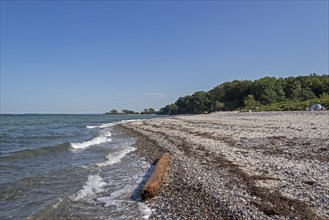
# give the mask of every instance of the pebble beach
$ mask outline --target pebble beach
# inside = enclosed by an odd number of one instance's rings
[[[164,153],[169,152],[172,157],[160,194],[156,197],[144,203],[153,211],[149,219],[329,219],[329,111],[321,112],[262,112],[258,113],[220,112],[204,115],[190,115],[151,119],[147,120],[126,122],[115,128],[136,137],[137,141],[133,146],[137,149],[131,154],[152,163]]]

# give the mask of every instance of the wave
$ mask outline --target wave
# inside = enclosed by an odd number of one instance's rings
[[[152,209],[150,208],[145,204],[141,202],[138,203],[139,207],[140,212],[141,210],[142,215],[142,219],[149,219],[149,218],[152,213]]]
[[[69,142],[65,142],[65,143],[53,146],[48,146],[35,149],[27,149],[14,152],[14,154],[9,156],[5,156],[0,159],[2,160],[16,160],[28,158],[35,157],[47,154],[54,153],[62,152],[70,149],[71,145]]]
[[[135,219],[149,219],[150,215],[152,214],[152,210],[145,204],[142,202],[138,202],[131,200],[129,200],[125,199],[126,196],[131,194],[134,190],[134,185],[130,185],[128,184],[118,190],[111,192],[109,196],[103,197],[99,197],[93,200],[98,204],[102,204],[103,207],[112,209],[114,208],[116,213],[125,213],[127,217],[128,215],[129,217],[129,206],[134,206],[138,209],[140,214],[139,218],[132,218]]]
[[[74,201],[90,199],[95,198],[97,193],[100,193],[104,191],[103,187],[107,185],[107,183],[103,180],[101,176],[97,175],[89,175],[88,179],[82,189],[79,190],[72,198]],[[132,147],[127,147],[127,148],[121,151],[117,152],[107,155],[107,161],[106,161],[102,163],[95,164],[98,166],[105,166],[117,163],[119,163],[124,156],[128,153],[136,149]]]
[[[96,197],[96,194],[104,191],[104,186],[108,184],[98,175],[90,175],[86,183],[77,193],[77,194],[72,197],[72,198],[74,201],[83,200]]]
[[[99,125],[87,126],[86,127],[90,129],[99,128],[105,128],[114,127],[112,126],[117,125],[125,122],[138,121],[143,120],[141,119],[132,119],[130,120],[122,120],[117,122],[107,123]]]
[[[99,136],[96,137],[90,140],[79,143],[72,142],[71,145],[72,148],[75,149],[83,149],[93,145],[96,145],[107,142],[111,142],[113,140],[110,138],[111,134],[109,131],[107,131],[105,132]]]
[[[109,154],[105,157],[108,159],[104,162],[96,164],[96,165],[100,167],[105,166],[111,165],[117,163],[119,163],[124,156],[129,153],[135,150],[137,148],[129,147],[124,148],[126,149],[113,153]]]
[[[127,202],[135,203],[135,201],[126,201],[121,198],[123,195],[127,194],[131,194],[134,190],[134,186],[129,184],[126,185],[120,189],[114,191],[109,194],[111,195],[104,197],[99,197],[95,200],[98,202],[100,202],[102,203],[104,207],[115,206],[116,206],[116,209],[120,209],[120,207],[123,208],[123,205],[120,203],[129,203]]]
[[[85,126],[90,129],[97,128],[106,128],[111,127],[117,124],[119,124],[119,122],[115,123],[116,122],[112,123],[108,123],[99,125],[91,126]]]

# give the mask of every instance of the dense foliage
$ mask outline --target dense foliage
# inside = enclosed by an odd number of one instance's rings
[[[145,110],[140,113],[142,114],[156,114],[156,112],[153,108],[149,108],[147,109],[148,108],[144,109]]]
[[[157,112],[152,108],[145,108],[144,111],[140,112],[136,112],[132,110],[123,109],[122,112],[117,111],[119,110],[113,109],[111,111],[104,113],[107,114],[115,115],[130,114],[156,114]]]
[[[117,115],[121,114],[119,115],[124,114],[139,114],[139,112],[136,112],[132,110],[123,109],[122,112],[117,111],[119,110],[113,109],[111,111],[104,113],[106,114]]]
[[[195,92],[194,94],[181,97],[174,103],[166,106],[160,109],[159,114],[196,114],[207,113],[217,111],[229,111],[233,110],[250,111],[248,110],[259,111],[302,110],[313,103],[320,103],[328,108],[329,104],[329,75],[322,75],[312,74],[308,76],[303,76],[283,78],[265,77],[254,81],[246,80],[235,80],[231,82],[225,82],[219,85],[207,92],[201,91]]]

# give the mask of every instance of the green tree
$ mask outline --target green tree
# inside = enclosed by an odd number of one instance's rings
[[[208,92],[209,99],[211,100],[211,111],[216,110],[216,103],[224,103],[224,107],[222,108],[221,106],[221,110],[225,109],[226,110],[232,110],[243,106],[243,102],[245,97],[249,94],[250,94],[251,89],[252,81],[246,80],[241,81],[237,80],[232,81],[234,82],[225,82],[220,85],[209,91]]]
[[[172,104],[170,105],[169,106],[169,113],[170,115],[174,115],[178,114],[178,109],[177,105],[173,104]]]
[[[211,110],[211,102],[206,92],[202,91],[197,91],[199,92],[195,92],[192,96],[192,100],[193,112],[190,113],[196,114],[200,114],[208,112]]]
[[[119,113],[116,109],[112,109],[109,113],[108,111],[107,114],[119,114]]]
[[[176,104],[169,104],[171,105],[167,105],[159,110],[159,114],[162,115],[174,115],[178,114],[178,108]]]
[[[156,113],[155,109],[151,108],[149,108],[148,111],[149,114],[155,114]]]
[[[216,101],[213,107],[213,111],[220,111],[225,110],[225,103]]]
[[[124,109],[123,111],[122,109],[123,114],[136,114],[136,112],[132,110],[128,110]]]
[[[285,90],[284,88],[286,98],[296,100],[298,100],[302,98],[302,91],[303,91],[301,82],[300,81],[298,78],[290,77],[286,79]]]
[[[251,95],[249,95],[244,99],[244,103],[245,107],[254,107],[258,104],[253,95],[249,94]]]
[[[317,97],[312,90],[313,84],[311,78],[312,77],[314,77],[314,75],[312,76],[312,75],[310,76],[303,76],[297,77],[301,84],[301,91],[300,100],[304,101],[305,100],[312,99]]]
[[[258,109],[261,105],[261,103],[255,100],[254,96],[250,94],[250,95],[247,96],[244,100],[244,105],[245,109],[250,110],[254,110]]]
[[[255,81],[254,82],[252,86],[252,94],[255,96],[256,100],[260,101],[263,104],[267,104],[275,102],[283,101],[285,96],[285,94],[281,85],[276,79],[275,77],[265,77]]]
[[[188,95],[189,96],[180,97],[175,103],[178,109],[178,114],[189,114],[193,113],[193,109],[194,109],[192,101],[192,96]]]
[[[148,108],[147,110],[146,107],[143,111],[143,112],[140,113],[142,114],[149,114]]]
[[[319,76],[315,74],[314,74],[309,77],[310,85],[310,90],[314,93],[316,97],[320,97],[321,93],[322,95],[326,89],[324,86],[326,85],[324,84],[325,80],[324,77]]]
[[[152,108],[147,108],[149,109],[145,108],[143,112],[140,113],[143,114],[154,114],[157,112]]]
[[[211,105],[210,110],[212,111],[216,111],[223,110],[225,104],[224,103],[224,89],[222,85],[223,84],[221,84],[208,91],[208,96],[211,102]],[[222,105],[218,103],[223,103],[223,105]]]
[[[327,75],[323,75],[322,77],[323,87],[323,93],[328,94],[329,94],[329,75],[325,76]]]

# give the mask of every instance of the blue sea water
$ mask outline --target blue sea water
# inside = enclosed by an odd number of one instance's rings
[[[134,150],[133,146],[135,139],[112,127],[125,120],[140,120],[155,117],[151,115],[1,115],[0,134],[1,141],[0,170],[0,219],[140,219],[147,218],[150,213],[149,208],[141,202],[138,193],[146,173],[151,165],[128,154]]]

